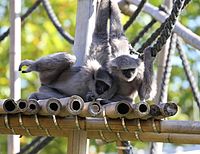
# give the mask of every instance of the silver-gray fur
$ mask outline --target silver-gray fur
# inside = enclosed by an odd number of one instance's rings
[[[28,68],[21,73],[27,73],[33,71],[38,72],[40,77],[41,85],[38,92],[32,94],[29,98],[38,99],[44,99],[52,97],[60,98],[63,97],[67,97],[73,95],[78,95],[82,97],[86,102],[89,99],[95,99],[99,98],[104,99],[108,99],[112,98],[115,93],[117,89],[117,85],[113,78],[109,73],[103,66],[108,61],[110,53],[110,47],[108,42],[107,25],[109,14],[109,0],[102,0],[100,4],[98,13],[97,17],[96,26],[93,36],[90,52],[90,56],[83,67],[76,67],[72,65],[75,63],[75,57],[69,54],[63,53],[58,53],[46,56],[39,59],[35,61],[29,60],[25,60],[20,63],[19,70],[21,71],[23,66],[28,66]]]
[[[151,99],[155,96],[156,92],[156,86],[155,81],[153,77],[153,63],[154,59],[151,55],[150,48],[145,49],[144,54],[144,60],[135,57],[130,54],[130,45],[127,39],[124,34],[123,29],[123,27],[120,21],[120,12],[117,3],[113,0],[111,0],[111,17],[110,23],[111,21],[110,30],[110,43],[112,51],[112,56],[111,60],[107,64],[109,72],[118,80],[119,88],[116,93],[116,94],[113,98],[114,100],[118,98],[130,99],[134,99],[137,93],[138,93],[140,100],[143,101],[150,99]]]

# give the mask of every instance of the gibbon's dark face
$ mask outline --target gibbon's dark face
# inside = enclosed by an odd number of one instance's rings
[[[96,93],[99,95],[101,95],[102,94],[110,88],[109,85],[108,86],[105,82],[98,80],[97,80],[95,85],[96,89]]]
[[[128,79],[130,79],[133,75],[135,72],[135,68],[131,68],[133,69],[126,69],[122,70],[122,74]]]

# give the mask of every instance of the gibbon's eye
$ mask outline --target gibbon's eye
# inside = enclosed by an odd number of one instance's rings
[[[122,70],[122,74],[127,78],[131,78],[133,72],[134,73],[135,72],[135,68],[130,69]]]
[[[105,82],[101,81],[99,81],[97,80],[95,85],[96,91],[97,94],[100,95],[102,94],[109,89],[109,87]]]

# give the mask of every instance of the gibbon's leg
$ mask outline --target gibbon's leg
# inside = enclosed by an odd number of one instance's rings
[[[156,83],[154,78],[153,67],[153,63],[155,58],[151,56],[151,48],[149,47],[144,50],[144,76],[142,84],[141,82],[141,87],[139,88],[138,93],[139,96],[141,101],[144,101],[149,99],[153,99],[156,93],[157,87],[156,88]]]
[[[53,98],[51,97],[58,98],[58,99],[61,98],[67,97],[66,96],[60,93],[56,90],[48,87],[46,86],[42,86],[39,88],[39,92],[32,93],[29,97],[29,99],[43,100],[44,99]]]
[[[22,71],[22,73],[26,73],[34,71],[39,72],[41,83],[47,84],[54,80],[58,78],[58,77],[65,69],[69,69],[75,62],[75,56],[68,54],[61,52],[63,53],[58,53],[49,55],[38,59],[35,61],[30,60],[26,60],[22,61],[19,67],[19,71]],[[23,70],[22,69],[23,66],[27,66],[27,69]]]
[[[97,15],[94,32],[93,33],[92,42],[90,47],[89,56],[88,58],[90,59],[94,59],[98,61],[102,66],[106,66],[106,64],[109,59],[111,52],[111,51],[108,40],[108,35],[107,26],[109,15],[109,0],[101,0],[100,5],[98,10]]]
[[[110,43],[112,51],[112,54],[114,58],[124,54],[129,55],[130,53],[130,49],[129,51],[130,45],[127,39],[124,34],[123,27],[120,20],[120,11],[117,2],[115,0],[111,0],[111,4],[110,2],[111,8],[110,25]]]

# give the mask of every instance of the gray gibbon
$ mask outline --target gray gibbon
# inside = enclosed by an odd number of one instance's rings
[[[26,60],[22,61],[19,67],[19,71],[22,71],[22,73],[26,73],[34,71],[38,72],[39,74],[41,85],[38,92],[32,93],[29,98],[32,99],[46,99],[52,97],[60,98],[69,96],[74,95],[78,95],[82,97],[86,101],[99,98],[106,99],[110,99],[115,93],[117,89],[114,81],[112,76],[103,66],[104,58],[109,57],[105,54],[109,54],[109,49],[107,33],[107,23],[109,16],[109,12],[104,10],[108,7],[108,0],[103,0],[100,4],[98,12],[96,22],[96,26],[94,31],[93,38],[90,51],[91,56],[86,61],[84,66],[80,67],[75,67],[74,64],[76,60],[75,56],[62,52],[50,55],[40,58],[35,61],[30,60]],[[22,66],[27,66],[27,70],[22,70]],[[100,53],[104,55],[99,57]],[[107,59],[104,60],[108,61]]]

